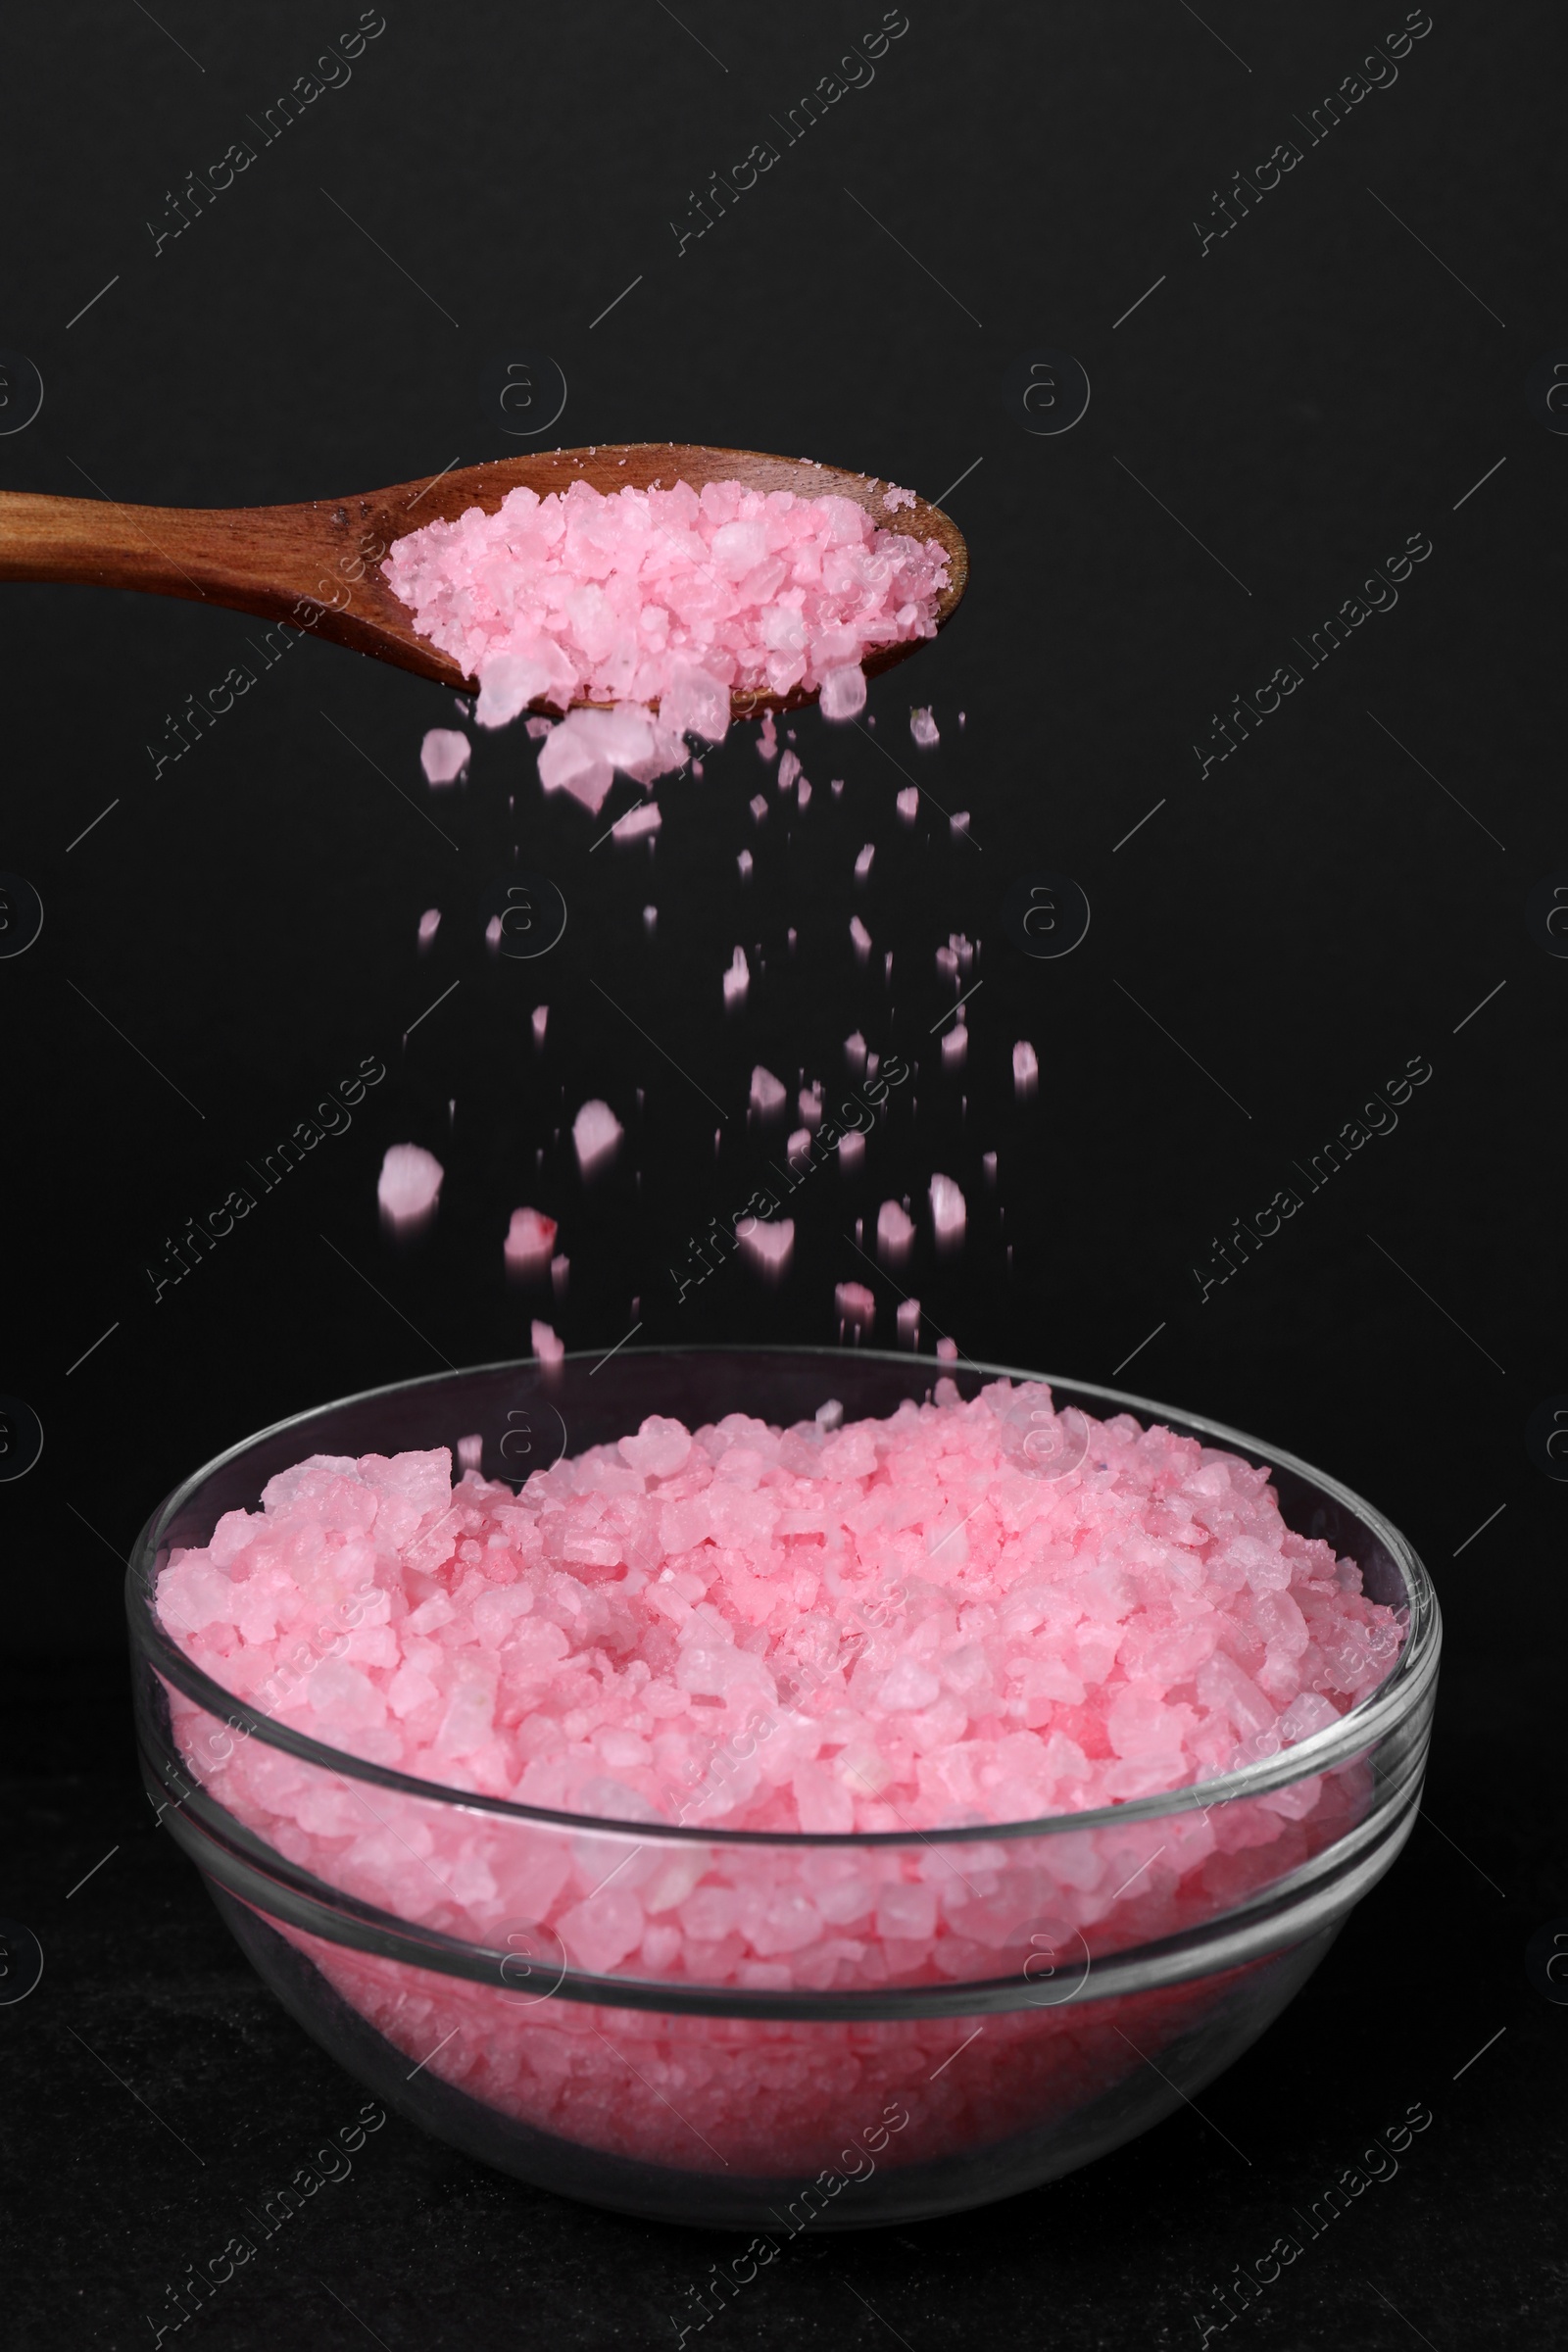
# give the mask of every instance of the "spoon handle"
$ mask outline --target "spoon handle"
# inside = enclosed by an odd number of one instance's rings
[[[327,559],[311,510],[286,507],[223,510],[130,506],[115,502],[24,493],[0,493],[0,580],[63,582],[125,588],[214,603],[270,618],[298,618],[349,601],[345,585],[323,575]]]

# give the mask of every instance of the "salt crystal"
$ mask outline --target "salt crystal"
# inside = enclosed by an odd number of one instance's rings
[[[676,666],[660,702],[661,716],[671,729],[681,733],[694,733],[712,743],[722,742],[728,731],[731,713],[729,688],[718,678],[692,664]]]
[[[531,1028],[536,1049],[542,1049],[545,1041],[549,1009],[548,1005],[539,1005],[534,1008],[531,1015]]]
[[[809,1129],[804,1127],[791,1132],[787,1140],[786,1151],[787,1165],[794,1171],[808,1163],[813,1138]]]
[[[875,1303],[872,1294],[861,1284],[851,1282],[835,1287],[835,1311],[841,1323],[856,1329],[869,1332],[874,1325]]]
[[[439,909],[432,908],[425,911],[419,919],[417,937],[420,950],[426,949],[433,940],[441,918]]]
[[[585,1180],[612,1160],[624,1131],[608,1104],[600,1100],[590,1100],[581,1106],[573,1122],[572,1137],[580,1170]]]
[[[659,830],[662,824],[662,815],[657,802],[650,800],[632,808],[612,827],[612,838],[622,843],[648,836]]]
[[[425,1220],[434,1212],[444,1175],[443,1166],[430,1152],[414,1144],[390,1146],[385,1154],[377,1183],[377,1200],[384,1218],[395,1227],[403,1227]]]
[[[830,790],[834,797],[842,797],[845,788],[844,779],[831,779],[830,784]]]
[[[920,1323],[920,1305],[917,1298],[907,1298],[900,1303],[896,1315],[897,1330],[900,1343],[913,1348],[917,1348]]]
[[[860,1075],[865,1067],[867,1048],[863,1037],[858,1029],[846,1040],[844,1049],[846,1064],[853,1075]]]
[[[760,1117],[770,1117],[784,1106],[787,1097],[787,1090],[781,1082],[761,1065],[756,1065],[752,1072],[750,1088],[750,1104]]]
[[[814,1130],[820,1123],[822,1116],[822,1099],[819,1086],[810,1090],[801,1089],[798,1098],[798,1115],[807,1130]]]
[[[568,1286],[569,1272],[569,1259],[564,1254],[557,1254],[552,1258],[550,1268],[553,1291],[558,1300],[564,1297]]]
[[[432,729],[423,738],[420,756],[422,769],[431,786],[444,786],[462,777],[467,766],[471,749],[468,737],[460,730]]]
[[[1039,1067],[1035,1048],[1026,1041],[1019,1041],[1012,1050],[1012,1067],[1016,1099],[1020,1101],[1030,1100],[1035,1094],[1038,1086]]]
[[[493,953],[499,953],[504,933],[502,918],[499,913],[491,917],[485,928],[484,936],[486,944]]]
[[[872,945],[871,938],[860,918],[857,915],[851,919],[850,932],[858,959],[863,963],[868,959]]]
[[[765,818],[767,811],[767,803],[761,793],[753,797],[749,805],[755,820],[760,823]]]
[[[967,1045],[967,1031],[961,1017],[942,1036],[941,1050],[944,1068],[950,1069],[961,1066],[966,1058]]]
[[[521,1274],[535,1274],[542,1270],[552,1256],[558,1230],[557,1221],[530,1207],[519,1207],[513,1212],[504,1246],[504,1258],[509,1269]]]
[[[728,1006],[744,1004],[749,989],[750,971],[743,948],[738,945],[734,951],[731,966],[724,972],[722,984],[724,1004]]]
[[[803,810],[808,806],[811,796],[811,787],[808,779],[803,775],[799,780],[797,797],[799,807]]]
[[[510,722],[531,702],[548,694],[554,674],[551,664],[522,655],[499,651],[490,654],[485,662],[474,715],[478,724],[493,729]]]
[[[735,1229],[741,1251],[755,1268],[770,1281],[779,1281],[788,1269],[793,1250],[795,1228],[793,1220],[748,1217],[741,1220]]]
[[[955,835],[967,835],[971,817],[966,809],[954,813],[950,818],[950,832]]]
[[[749,878],[754,869],[754,860],[751,851],[743,849],[739,854],[737,859],[738,869],[743,881]]]
[[[883,493],[883,504],[891,511],[895,511],[901,507],[912,508],[915,503],[915,494],[909,489],[889,485]]]
[[[564,1347],[551,1326],[539,1320],[533,1320],[530,1327],[530,1342],[532,1350],[546,1372],[557,1370],[564,1360]]]
[[[874,844],[866,844],[857,856],[854,869],[855,877],[858,882],[862,882],[868,877],[874,856]]]
[[[900,791],[896,797],[896,808],[900,818],[907,824],[913,824],[917,815],[919,797],[918,787],[910,786]]]
[[[759,756],[765,760],[771,760],[777,756],[778,748],[775,721],[772,711],[765,712],[760,727],[759,740],[756,746]]]
[[[915,744],[922,748],[930,748],[941,740],[930,707],[911,709],[910,719],[910,733]]]
[[[556,721],[541,715],[535,715],[527,718],[524,723],[527,735],[535,741],[539,741],[549,734]]]
[[[955,1250],[963,1240],[966,1222],[966,1206],[960,1188],[949,1177],[936,1173],[930,1180],[929,1195],[934,1232],[939,1250]]]
[[[863,1132],[857,1130],[848,1130],[840,1137],[837,1148],[843,1174],[847,1177],[857,1176],[863,1164],[865,1152],[865,1138]]]
[[[648,905],[643,908],[643,919],[646,931],[651,937],[657,930],[658,913],[656,906]]]
[[[956,1342],[948,1336],[938,1340],[935,1351],[939,1359],[948,1362],[956,1362],[958,1357],[958,1349]]]
[[[982,1154],[982,1164],[988,1186],[994,1188],[997,1179],[998,1165],[998,1153],[993,1150]]]
[[[793,785],[801,773],[801,762],[797,754],[792,750],[785,750],[779,761],[776,785],[781,792],[786,791]]]
[[[860,663],[854,662],[829,669],[823,677],[820,690],[819,705],[823,717],[830,721],[839,722],[853,719],[864,708],[867,697],[866,681]]]
[[[876,1233],[878,1252],[885,1262],[898,1265],[906,1261],[912,1250],[914,1227],[911,1219],[898,1200],[887,1200],[878,1210]]]

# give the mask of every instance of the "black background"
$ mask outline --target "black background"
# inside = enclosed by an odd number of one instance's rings
[[[789,826],[748,727],[665,796],[657,849],[622,850],[539,788],[520,729],[479,741],[466,785],[429,792],[416,755],[449,695],[305,640],[178,762],[153,772],[169,714],[247,657],[243,615],[92,590],[7,586],[3,865],[42,896],[42,936],[0,973],[7,1056],[6,1263],[0,1385],[40,1416],[43,1459],[1,1494],[13,1853],[4,1907],[43,1941],[43,1984],[0,2016],[21,2240],[4,2326],[18,2345],[148,2343],[165,2288],[360,2099],[255,1981],[134,1788],[118,1566],[148,1509],[203,1458],[278,1416],[377,1382],[524,1351],[538,1312],[576,1349],[679,1338],[836,1342],[835,1283],[870,1281],[888,1339],[896,1298],[854,1251],[854,1219],[949,1172],[971,1204],[962,1260],[917,1258],[906,1284],[969,1355],[1127,1384],[1288,1445],[1375,1498],[1434,1566],[1448,1628],[1427,1817],[1284,2021],[1192,2111],[1055,2187],[907,2234],[803,2243],[721,2323],[736,2343],[1147,2345],[1197,2343],[1210,2292],[1413,2099],[1435,2127],[1245,2323],[1265,2345],[1547,2344],[1562,2335],[1562,2015],[1526,1978],[1526,1939],[1568,1907],[1562,1868],[1560,1490],[1526,1452],[1526,1421],[1561,1390],[1563,962],[1526,929],[1531,888],[1568,863],[1561,805],[1565,440],[1530,412],[1526,373],[1568,345],[1562,286],[1561,41],[1547,7],[1452,7],[1327,139],[1298,125],[1404,9],[910,4],[908,31],[711,232],[676,251],[693,189],[739,159],[882,12],[646,4],[406,9],[274,144],[246,128],[357,10],[18,5],[8,12],[2,344],[42,371],[42,414],[0,443],[0,485],[130,501],[225,505],[341,494],[499,454],[477,382],[496,357],[553,354],[569,393],[549,444],[670,438],[819,456],[943,496],[970,541],[973,585],[942,641],[872,687],[873,733],[794,720],[813,802]],[[482,2172],[395,2120],[270,2264],[244,2273],[190,2332],[234,2344],[662,2343],[719,2242],[597,2214]],[[752,1064],[839,1083],[849,1030],[923,1063],[853,1184],[824,1171],[800,1189],[793,1274],[775,1294],[734,1264],[678,1300],[689,1237],[745,1200],[774,1149],[744,1116]],[[148,1267],[368,1055],[388,1077],[196,1271],[155,1302]],[[535,964],[485,956],[481,900],[517,862],[555,877],[570,910],[562,944]],[[1028,959],[999,922],[1008,889],[1043,868],[1078,879],[1094,919],[1071,956]],[[383,1150],[414,1139],[447,1166],[436,1229],[395,1250],[374,1210]],[[1012,363],[1047,348],[1076,355],[1093,398],[1070,433],[1032,435],[1003,390]],[[559,1214],[571,1282],[560,1307],[507,1289],[499,1244],[519,1201]],[[936,1068],[937,947],[955,930],[982,943],[963,1079]],[[1319,1193],[1292,1173],[1414,1056],[1434,1075]],[[1434,552],[1320,669],[1293,649],[1418,532]],[[1296,660],[1304,683],[1229,760],[1199,772],[1214,714]],[[1295,1183],[1302,1210],[1206,1300],[1216,1238]],[[258,160],[155,256],[170,192],[246,136]],[[566,1129],[586,1096],[607,1098],[628,1130],[614,1176],[584,1189]],[[1293,137],[1303,161],[1206,253],[1216,191]],[[755,971],[745,1014],[726,1019],[719,978],[739,941]],[[1040,1095],[1013,1101],[1010,1047],[1038,1049]],[[940,748],[910,743],[911,702],[935,706]],[[911,777],[926,793],[912,830],[892,805]]]

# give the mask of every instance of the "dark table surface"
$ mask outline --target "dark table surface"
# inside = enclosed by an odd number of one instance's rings
[[[243,615],[94,590],[9,586],[0,865],[38,896],[42,933],[0,962],[8,1115],[0,1390],[37,1416],[43,1456],[0,1491],[5,1586],[6,1915],[42,1943],[42,1983],[0,2010],[8,2346],[151,2344],[168,2288],[359,2104],[355,2083],[296,2030],[249,1969],[135,1787],[119,1573],[145,1513],[201,1460],[286,1413],[381,1382],[528,1349],[499,1243],[520,1200],[560,1214],[572,1281],[555,1320],[571,1348],[680,1339],[834,1342],[833,1286],[867,1275],[852,1219],[949,1171],[972,1203],[963,1259],[917,1258],[907,1285],[969,1354],[1132,1385],[1322,1461],[1403,1526],[1434,1569],[1448,1630],[1426,1815],[1295,2005],[1202,2103],[1056,2186],[939,2225],[794,2245],[711,2331],[744,2344],[1198,2344],[1216,2290],[1414,2101],[1432,2126],[1237,2325],[1273,2346],[1550,2346],[1568,2334],[1561,2208],[1566,2009],[1525,1950],[1567,1922],[1562,1754],[1563,1342],[1564,943],[1545,922],[1568,862],[1561,763],[1567,442],[1559,12],[1328,5],[1289,18],[1223,0],[1006,5],[876,9],[482,5],[357,12],[16,3],[8,17],[0,488],[215,506],[339,494],[531,445],[492,404],[499,364],[566,392],[533,443],[681,438],[833,459],[947,502],[971,542],[972,588],[942,641],[872,688],[873,732],[797,721],[810,818],[754,826],[750,729],[668,793],[658,848],[622,855],[539,789],[512,735],[480,741],[466,787],[427,792],[416,751],[449,696],[306,638],[266,666]],[[185,2335],[230,2345],[662,2344],[719,2242],[598,2214],[481,2171],[396,2120]],[[934,1073],[857,1187],[802,1189],[793,1277],[773,1294],[734,1270],[681,1299],[691,1239],[764,1179],[743,1109],[752,1065],[836,1077],[849,1029],[917,1059],[950,1002],[932,954],[956,930],[983,943],[962,1083]],[[158,1288],[172,1243],[367,1056],[388,1073],[342,1128],[177,1286]],[[559,883],[570,920],[549,958],[497,971],[478,945],[485,896],[521,863]],[[380,1154],[416,1139],[448,1166],[436,1230],[398,1251],[374,1217]],[[1093,920],[1071,956],[1021,954],[1003,908],[1042,872],[1077,882]],[[632,1139],[613,1180],[585,1194],[562,1130],[585,1096],[611,1101]],[[174,723],[242,662],[256,684],[170,759]],[[1089,381],[1088,411],[1054,435],[1019,386]],[[725,212],[702,192],[765,140],[778,160]],[[744,1018],[724,1020],[718,978],[741,940],[757,975]],[[1300,1209],[1246,1255],[1228,1238],[1288,1187]],[[1412,1060],[1432,1070],[1394,1122],[1361,1106]],[[1410,541],[1431,543],[1394,596],[1363,583]],[[1038,1047],[1040,1097],[1014,1102],[1010,1047]],[[858,909],[896,980],[850,954]],[[934,705],[941,747],[910,744],[909,704]],[[851,56],[808,130],[791,114]],[[910,773],[926,795],[913,829],[892,808]],[[1308,650],[1362,594],[1337,651]]]

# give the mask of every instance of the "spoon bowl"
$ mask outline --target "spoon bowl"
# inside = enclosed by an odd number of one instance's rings
[[[950,578],[937,603],[938,627],[950,618],[965,589],[968,565],[965,540],[948,514],[921,499],[890,511],[880,479],[807,460],[698,445],[640,443],[510,457],[377,490],[291,505],[228,509],[163,508],[21,493],[0,494],[0,579],[66,582],[128,588],[212,603],[289,624],[460,691],[474,692],[478,683],[416,629],[414,616],[387,585],[380,568],[393,542],[436,519],[453,520],[475,505],[492,514],[511,490],[524,485],[543,497],[583,479],[602,493],[735,479],[760,491],[853,498],[880,525],[920,540],[939,540],[948,555]],[[786,697],[760,690],[732,693],[733,717],[793,709],[816,699],[814,691],[798,688]],[[862,664],[868,675],[885,670],[924,642],[913,639],[871,651]]]

